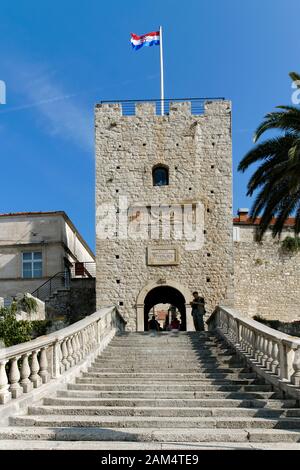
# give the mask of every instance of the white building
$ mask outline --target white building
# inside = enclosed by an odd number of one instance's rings
[[[68,272],[76,262],[83,262],[85,267],[94,266],[95,259],[94,254],[64,211],[55,211],[53,212],[29,212],[0,214],[0,297],[14,297],[17,293],[26,292],[31,293],[56,274]]]

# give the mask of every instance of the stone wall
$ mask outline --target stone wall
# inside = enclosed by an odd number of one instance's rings
[[[169,115],[155,116],[154,107],[149,103],[138,105],[135,116],[122,116],[120,104],[96,105],[95,112],[96,140],[96,210],[105,203],[113,203],[117,213],[119,196],[126,196],[129,207],[159,204],[191,204],[200,203],[204,205],[204,244],[200,249],[192,250],[187,249],[185,240],[178,240],[173,236],[169,239],[122,239],[117,229],[112,239],[103,240],[97,236],[96,248],[97,254],[97,307],[110,304],[118,304],[122,314],[128,322],[127,328],[134,331],[137,327],[137,301],[139,294],[147,285],[174,282],[181,286],[187,303],[191,301],[192,291],[197,290],[205,298],[208,316],[217,304],[232,301],[233,287],[232,197],[231,140],[231,107],[228,101],[206,102],[204,115],[191,115],[190,103],[178,103],[171,105]],[[147,249],[156,247],[167,250],[176,247],[178,259],[177,263],[154,266],[147,263]],[[169,167],[169,186],[153,186],[152,169],[157,163]]]
[[[300,253],[293,254],[282,251],[281,241],[272,238],[270,231],[266,234],[262,243],[256,243],[255,238],[255,228],[250,225],[239,225],[239,241],[234,241],[234,266],[235,308],[240,312],[248,316],[260,315],[264,318],[272,320],[279,320],[283,322],[290,322],[300,319]],[[280,239],[292,234],[289,230],[285,229]]]
[[[50,296],[46,301],[46,307],[47,317],[51,319],[60,318],[67,318],[74,322],[81,318],[96,312],[95,278],[72,278],[70,281],[70,288],[59,289]]]

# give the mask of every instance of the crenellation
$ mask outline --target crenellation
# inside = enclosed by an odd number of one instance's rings
[[[182,118],[184,116],[190,117],[191,115],[191,102],[170,102],[169,109],[169,114],[171,118],[175,118],[178,117]]]
[[[140,103],[136,103],[135,106],[135,115],[139,117],[154,116],[156,113],[156,106],[155,102],[142,102]]]

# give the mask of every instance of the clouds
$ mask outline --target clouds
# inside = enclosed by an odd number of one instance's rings
[[[82,149],[89,152],[93,151],[93,108],[90,109],[78,99],[80,93],[70,93],[58,77],[56,72],[44,66],[16,60],[7,64],[10,78],[7,85],[9,93],[15,104],[17,96],[17,104],[10,106],[11,99],[8,97],[7,105],[1,109],[1,114],[21,111],[26,110],[30,110],[34,118],[43,131],[52,137],[58,137],[71,142]]]

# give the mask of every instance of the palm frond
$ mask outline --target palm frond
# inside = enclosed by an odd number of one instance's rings
[[[269,139],[257,145],[246,154],[240,162],[238,167],[238,171],[244,172],[249,166],[256,162],[260,160],[265,160],[279,153],[287,153],[290,148],[294,143],[296,138],[297,138],[297,134],[291,133],[287,133],[282,136]]]
[[[293,82],[296,83],[296,84],[297,88],[300,88],[300,75],[298,73],[294,72],[290,72],[289,75]],[[295,82],[299,82],[297,83]]]

